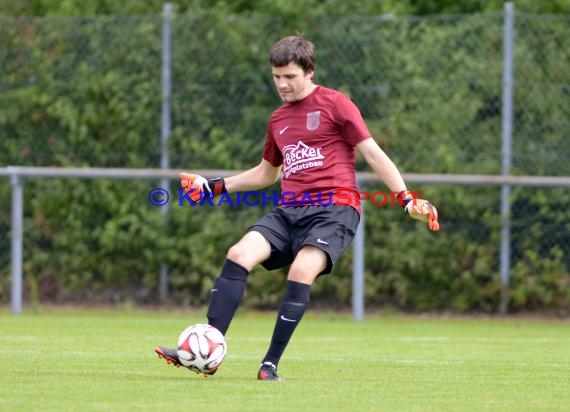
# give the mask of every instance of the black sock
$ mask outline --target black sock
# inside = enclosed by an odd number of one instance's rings
[[[295,329],[299,323],[307,307],[310,300],[310,285],[292,281],[287,281],[285,293],[280,303],[276,322],[269,349],[262,362],[270,362],[277,366],[280,359]]]
[[[216,278],[212,289],[207,315],[209,324],[217,328],[221,333],[225,335],[236,311],[242,300],[246,285],[246,280],[249,273],[244,267],[226,258],[220,274],[221,275]]]

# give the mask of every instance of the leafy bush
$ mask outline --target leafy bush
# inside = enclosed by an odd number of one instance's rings
[[[466,16],[387,19],[383,17],[304,18],[304,31],[318,46],[317,82],[344,90],[360,106],[373,135],[405,173],[459,173],[498,174],[501,169],[501,137],[502,15],[479,14]],[[161,16],[121,17],[90,18],[0,18],[0,165],[38,166],[158,167],[160,159],[161,73]],[[157,302],[158,278],[161,262],[170,266],[170,303],[204,305],[229,246],[268,208],[224,207],[196,207],[171,205],[168,217],[149,205],[146,196],[160,182],[68,179],[26,179],[24,266],[27,298],[60,301],[118,301]],[[260,161],[267,117],[278,104],[265,53],[277,38],[294,31],[294,20],[247,16],[238,17],[210,11],[194,15],[177,15],[173,22],[172,79],[172,129],[168,144],[172,168],[243,170]],[[498,274],[500,223],[499,187],[412,185],[440,207],[442,231],[436,234],[403,218],[400,208],[366,207],[366,299],[369,307],[391,306],[410,311],[444,310],[491,312],[497,310],[501,288]],[[547,23],[525,15],[532,32],[517,31],[516,68],[516,97],[513,171],[520,173],[567,175],[570,153],[564,139],[569,117],[561,85],[570,82],[561,51],[565,20]],[[511,306],[516,310],[569,307],[568,211],[559,206],[569,202],[567,189],[513,189]],[[332,275],[318,280],[313,287],[314,303],[349,305],[351,297],[351,254],[349,250]],[[248,285],[245,304],[257,307],[274,306],[279,300],[287,270],[270,272],[255,268]],[[0,271],[0,300],[9,299],[9,214],[6,207],[0,211]],[[10,199],[10,185],[0,180],[1,198]],[[365,183],[364,189],[387,190],[381,183]],[[358,170],[369,171],[361,158]]]

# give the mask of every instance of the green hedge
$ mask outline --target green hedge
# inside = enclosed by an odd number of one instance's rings
[[[305,35],[316,42],[319,52],[316,82],[346,91],[360,107],[374,136],[404,172],[498,174],[501,160],[502,16],[496,13],[448,17],[384,19],[372,17],[314,18],[303,22]],[[0,90],[0,165],[131,167],[158,167],[160,158],[161,62],[161,16],[92,18],[0,19]],[[171,303],[201,305],[207,302],[209,290],[229,246],[268,208],[224,207],[191,208],[172,205],[166,223],[159,209],[148,205],[147,193],[161,182],[64,179],[27,179],[25,189],[25,230],[24,263],[26,298],[39,300],[156,303],[160,262],[170,264]],[[183,169],[245,169],[259,162],[267,116],[279,105],[265,57],[274,40],[295,30],[290,20],[220,15],[210,12],[199,15],[178,15],[173,21],[173,55],[172,130],[169,145],[172,167]],[[366,303],[371,307],[391,306],[410,311],[441,310],[496,312],[500,294],[498,249],[500,240],[499,187],[439,185],[413,186],[440,207],[442,229],[438,234],[404,217],[398,208],[366,207]],[[570,148],[564,143],[570,112],[563,85],[570,82],[561,40],[567,39],[563,18],[546,21],[527,14],[527,24],[517,32],[515,110],[514,173],[569,175]],[[570,234],[567,189],[518,188],[513,190],[512,237],[512,280],[509,306],[514,310],[570,308]],[[313,297],[314,304],[351,304],[351,254],[350,250],[331,275],[315,282]],[[268,272],[257,268],[250,277],[245,304],[254,307],[273,306],[278,302],[287,271]],[[0,281],[0,301],[9,300],[9,207],[0,210]],[[0,180],[0,192],[7,205],[10,198],[9,182]],[[368,190],[386,190],[382,183],[366,184]],[[369,170],[360,158],[358,170]]]

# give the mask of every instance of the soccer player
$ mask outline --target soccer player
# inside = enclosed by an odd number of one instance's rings
[[[379,178],[397,197],[400,203],[412,217],[428,223],[431,230],[439,230],[436,208],[426,200],[414,198],[408,190],[398,169],[372,137],[356,105],[343,93],[314,83],[316,56],[314,44],[299,35],[282,38],[270,49],[269,58],[274,82],[278,93],[284,103],[272,113],[268,122],[262,158],[258,165],[242,173],[223,179],[209,179],[190,173],[180,173],[181,184],[196,200],[201,196],[211,197],[224,193],[258,190],[270,186],[281,176],[281,197],[279,206],[259,219],[228,252],[220,273],[213,285],[207,314],[208,322],[225,334],[242,299],[250,271],[259,264],[270,270],[290,265],[285,290],[279,306],[275,326],[268,350],[260,365],[257,377],[261,380],[282,380],[277,371],[279,362],[310,301],[311,286],[317,277],[330,273],[333,267],[354,237],[360,218],[360,205],[355,168],[355,149],[359,151]],[[154,351],[170,364],[181,366],[176,350],[158,346]],[[346,193],[354,193],[353,198],[348,202]]]

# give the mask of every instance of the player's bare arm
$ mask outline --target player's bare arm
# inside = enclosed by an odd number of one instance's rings
[[[258,165],[242,173],[226,178],[207,179],[202,176],[188,172],[184,172],[180,173],[180,183],[185,192],[190,192],[190,197],[193,201],[197,201],[202,197],[213,197],[222,193],[261,189],[267,187],[276,182],[280,174],[281,166],[273,166],[267,160],[262,159]]]
[[[378,176],[389,188],[392,192],[401,194],[401,199],[406,211],[412,218],[422,221],[427,222],[430,230],[435,231],[439,230],[438,215],[437,209],[428,201],[424,199],[414,198],[410,192],[407,192],[407,188],[399,171],[392,161],[379,146],[371,137],[357,144],[357,148],[373,170]]]
[[[258,165],[237,175],[229,177],[225,179],[225,184],[227,191],[231,193],[234,192],[252,190],[256,190],[268,187],[277,181],[281,170],[281,166],[275,167],[263,158]]]
[[[357,148],[372,169],[376,174],[388,187],[392,192],[396,193],[407,190],[406,186],[398,169],[392,161],[379,146],[371,136],[356,145]]]

